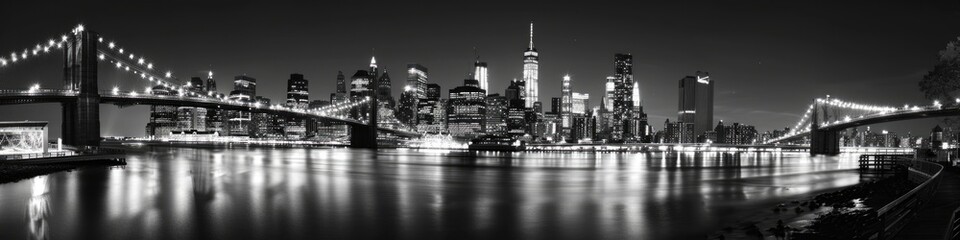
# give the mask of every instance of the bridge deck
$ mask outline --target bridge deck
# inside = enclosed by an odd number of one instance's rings
[[[943,239],[946,233],[953,211],[960,207],[960,168],[949,167],[944,169],[940,185],[933,197],[920,211],[916,218],[910,221],[899,233],[895,239],[935,239],[939,240]]]

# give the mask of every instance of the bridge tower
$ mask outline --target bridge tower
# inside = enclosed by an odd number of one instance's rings
[[[823,102],[815,100],[813,111],[811,116],[810,143],[810,151],[811,155],[823,154],[830,155],[836,155],[840,153],[840,130],[820,130],[821,121],[826,118],[826,114],[830,114],[823,108],[827,106]]]
[[[64,73],[65,89],[74,92],[77,97],[73,100],[62,103],[62,135],[65,144],[73,146],[99,146],[100,140],[99,105],[100,100],[97,72],[97,33],[80,28],[74,30],[73,34],[69,34],[64,47],[65,52],[64,61]]]
[[[367,91],[370,93],[368,96],[370,100],[366,109],[369,116],[367,126],[359,125],[353,125],[351,128],[350,142],[351,140],[350,148],[378,149],[378,145],[377,141],[378,117],[379,112],[378,110],[379,104],[377,94],[373,91]],[[377,77],[375,75],[371,80],[370,87],[374,89],[379,85]]]

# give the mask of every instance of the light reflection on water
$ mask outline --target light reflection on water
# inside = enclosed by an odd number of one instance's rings
[[[419,152],[412,150],[382,150],[377,153],[361,150],[335,149],[208,149],[145,147],[129,154],[127,166],[120,168],[93,168],[55,174],[0,186],[0,216],[14,216],[27,212],[27,218],[0,217],[0,235],[5,239],[53,239],[76,238],[99,239],[173,239],[370,238],[505,238],[616,239],[629,238],[699,238],[733,222],[769,209],[774,204],[857,183],[856,156],[814,157],[801,153],[578,153]]]

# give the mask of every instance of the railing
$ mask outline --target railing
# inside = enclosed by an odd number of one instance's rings
[[[908,180],[915,182],[920,182],[918,186],[891,202],[880,208],[876,211],[877,221],[869,228],[873,231],[863,234],[871,239],[892,239],[911,219],[915,217],[922,205],[930,200],[935,193],[938,187],[943,166],[932,162],[914,159],[908,155],[860,155],[860,169],[891,170],[899,166],[906,167],[908,172]]]
[[[70,151],[65,151],[63,152],[39,153],[22,154],[8,155],[4,155],[0,156],[0,161],[7,160],[17,160],[28,159],[39,158],[58,157],[73,156],[77,153]]]
[[[950,240],[960,240],[960,207],[953,212],[951,220],[949,224],[949,228],[946,235],[945,239]]]
[[[84,155],[96,155],[119,154],[123,154],[126,152],[121,149],[117,149],[93,147],[85,147],[77,148],[65,146],[66,151],[51,152],[45,153],[32,153],[22,154],[0,155],[0,161],[7,160],[20,160],[42,158],[64,157]]]

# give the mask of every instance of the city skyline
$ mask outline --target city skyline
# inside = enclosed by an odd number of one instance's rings
[[[0,11],[0,180],[0,214],[19,217],[0,218],[4,239],[422,239],[426,238],[527,239],[937,239],[960,234],[960,125],[960,1],[912,2],[771,2],[767,1],[607,2],[558,3],[552,2],[269,2],[205,1],[125,2],[111,0],[92,2],[15,2]]]
[[[857,60],[842,70],[850,71],[829,74],[824,71],[799,71],[805,68],[832,70],[824,64],[803,63],[793,68],[783,67],[792,63],[789,52],[768,56],[756,53],[757,49],[781,47],[775,41],[761,42],[741,55],[735,54],[728,58],[708,59],[718,49],[702,47],[700,57],[676,45],[652,42],[616,45],[615,49],[591,50],[604,41],[623,41],[617,37],[601,35],[594,36],[582,28],[568,29],[569,23],[554,19],[555,15],[540,13],[523,14],[513,13],[512,19],[498,21],[499,34],[473,42],[467,41],[438,47],[445,50],[462,49],[453,53],[428,56],[407,53],[406,44],[415,51],[431,45],[427,42],[404,43],[398,38],[388,38],[401,42],[394,45],[388,41],[347,47],[341,57],[327,57],[322,49],[304,53],[318,55],[303,62],[280,61],[284,66],[243,67],[267,63],[278,56],[258,57],[238,57],[246,54],[263,55],[262,51],[291,52],[251,47],[216,47],[207,35],[175,34],[153,35],[148,39],[118,23],[91,16],[73,16],[82,22],[124,42],[131,50],[154,58],[157,63],[174,70],[180,80],[206,75],[212,68],[218,86],[230,86],[234,76],[245,74],[258,79],[261,95],[277,100],[284,99],[286,92],[285,82],[291,73],[301,73],[311,81],[310,100],[327,99],[335,85],[336,71],[351,73],[365,67],[366,60],[374,54],[383,69],[399,72],[407,62],[418,62],[430,69],[430,83],[440,83],[444,92],[457,86],[472,69],[475,58],[472,47],[477,47],[485,62],[489,63],[489,93],[502,93],[510,80],[521,76],[522,59],[518,55],[527,42],[526,25],[531,19],[537,22],[537,50],[542,54],[540,68],[540,101],[547,106],[549,98],[560,96],[559,83],[564,75],[571,74],[573,91],[602,96],[602,82],[606,76],[613,75],[613,65],[610,60],[614,53],[634,53],[635,77],[641,88],[644,110],[650,114],[650,123],[656,127],[665,119],[676,120],[676,80],[695,71],[709,71],[717,81],[715,119],[754,125],[761,131],[790,126],[811,99],[829,94],[846,100],[883,103],[894,105],[926,103],[919,91],[908,91],[904,94],[890,97],[863,90],[865,80],[883,83],[877,92],[916,88],[916,83],[936,58],[936,53],[948,41],[956,37],[946,28],[935,31],[919,27],[910,29],[914,31],[927,30],[915,39],[897,39],[916,41],[909,49],[926,49],[918,51],[899,49],[890,53],[911,56],[902,61],[912,67],[871,67],[870,62],[898,66],[894,56],[871,60],[866,57],[850,57],[877,43],[867,43],[834,57]],[[119,126],[115,129],[106,129],[105,135],[135,135],[142,132],[142,122],[136,121],[135,126],[126,126],[118,119],[121,112],[140,111],[144,114],[129,114],[146,117],[147,108],[122,109],[104,107],[104,125]],[[764,92],[767,84],[790,86],[803,76],[817,76],[827,80],[805,80],[809,84],[824,84],[851,76],[857,77],[829,85],[838,90],[811,90],[800,87],[784,93],[772,94]],[[11,21],[2,21],[17,37],[0,39],[0,46],[27,46],[36,38],[44,39],[57,34],[48,30],[35,32],[27,28],[10,28]],[[182,57],[192,50],[218,50],[235,51],[234,55],[206,57],[195,60]],[[830,49],[835,45],[814,41],[805,43],[783,43],[801,48]],[[924,120],[930,123],[901,129],[893,123],[890,130],[905,133],[906,129],[921,133],[938,120]],[[60,80],[35,80],[43,77],[34,77],[13,86],[27,85],[37,81],[44,86],[56,86]],[[689,64],[663,58],[663,54],[676,54],[698,59]],[[125,85],[105,72],[101,85],[102,90],[111,85]],[[49,23],[51,27],[35,26],[39,29],[66,29],[75,22]],[[3,70],[11,80],[30,69]],[[782,71],[787,75],[773,81],[767,67]],[[603,28],[604,20],[578,24]],[[161,24],[155,23],[146,29],[171,30]],[[267,39],[285,39],[296,34],[281,34]],[[859,39],[839,34],[842,43]],[[29,119],[43,118],[44,114],[27,113]],[[761,34],[757,39],[769,38],[778,39],[774,34]],[[794,24],[809,28],[828,26],[815,24]],[[38,61],[57,62],[58,57],[45,57]],[[461,23],[463,31],[469,32],[471,22]],[[402,87],[394,85],[393,96],[398,97]],[[270,36],[270,31],[249,31],[253,36],[260,32]],[[726,65],[720,63],[731,59],[738,64]],[[657,48],[673,49],[667,53],[657,52]],[[667,37],[680,39],[683,34],[676,33]],[[599,105],[599,98],[593,97],[593,106]],[[778,97],[777,101],[761,101],[770,97]],[[922,23],[933,16],[909,23]],[[890,6],[880,6],[881,10],[891,11]],[[203,27],[186,27],[195,31]],[[19,49],[0,49],[0,51],[15,51]],[[814,56],[800,54],[797,58]],[[172,52],[169,48],[185,49]],[[10,20],[11,14],[0,20]],[[220,88],[223,94],[230,88]],[[885,129],[882,124],[873,129]]]

